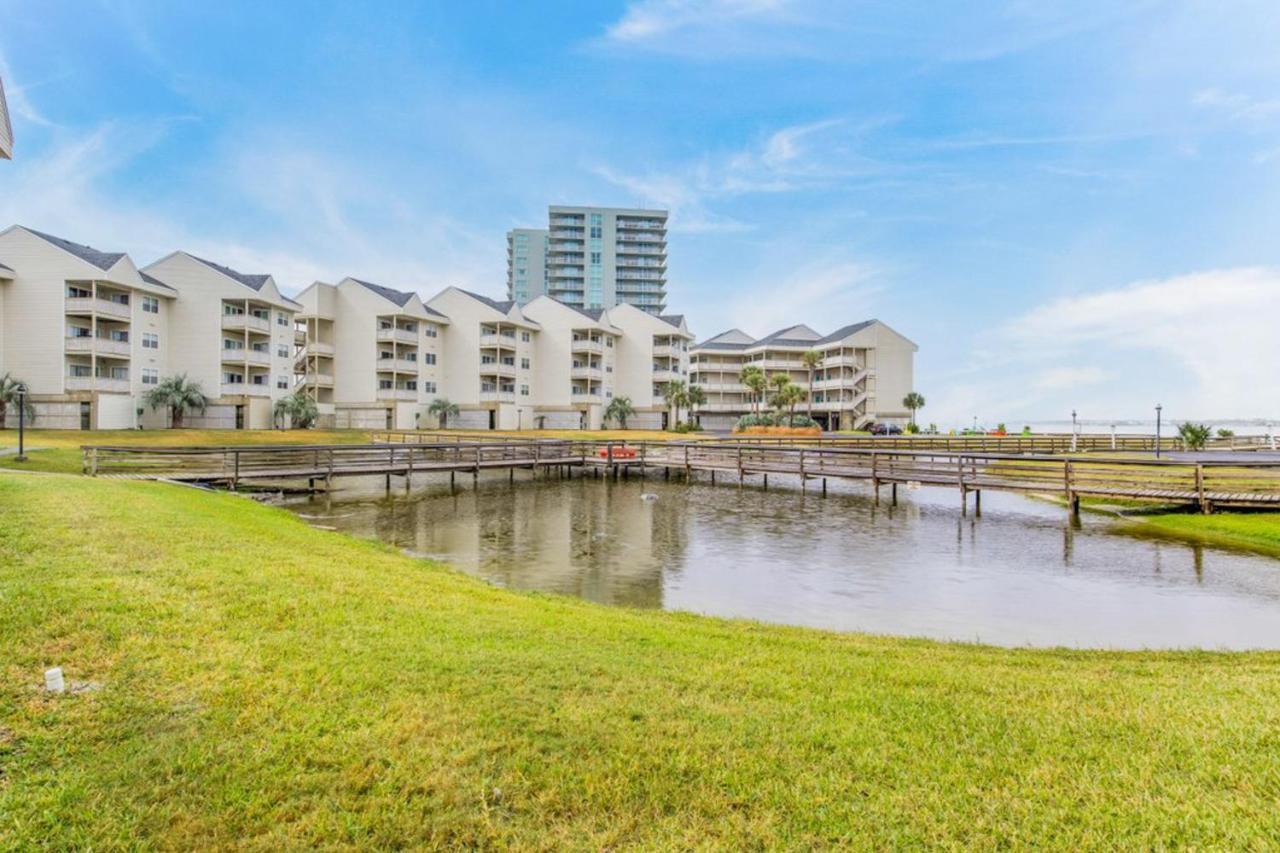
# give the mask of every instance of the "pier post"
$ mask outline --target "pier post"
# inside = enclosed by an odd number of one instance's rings
[[[716,474],[715,469],[711,469],[710,474],[711,484],[714,485],[716,481]]]
[[[766,491],[768,487],[768,474],[764,472],[763,477],[763,487]]]
[[[982,490],[975,490],[975,515],[981,516],[981,500]]]
[[[967,489],[962,484],[960,488],[962,516],[967,516]]]
[[[898,485],[895,481],[891,486],[891,506],[897,506],[898,500]]]
[[[822,495],[825,497],[827,494],[827,478],[823,477],[821,481],[822,483]]]

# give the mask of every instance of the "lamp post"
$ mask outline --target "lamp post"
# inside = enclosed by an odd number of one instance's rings
[[[1072,418],[1072,434],[1074,435],[1078,432],[1077,419],[1077,413],[1074,407],[1071,414]]]
[[[1162,404],[1157,404],[1155,408],[1157,417],[1156,424],[1156,445],[1155,452],[1156,458],[1160,458],[1161,452],[1161,428],[1162,408]]]
[[[18,403],[19,425],[19,429],[18,452],[15,461],[20,462],[26,461],[25,450],[25,413],[26,403],[25,399],[27,392],[26,384],[19,384],[16,389]]]

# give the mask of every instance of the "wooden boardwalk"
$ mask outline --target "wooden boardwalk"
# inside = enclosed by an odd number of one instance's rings
[[[796,478],[804,490],[817,480],[825,494],[828,479],[869,482],[877,501],[884,487],[895,501],[899,485],[955,488],[967,508],[969,495],[993,490],[1063,495],[1077,510],[1082,496],[1188,504],[1208,513],[1215,507],[1262,507],[1280,509],[1280,461],[1263,461],[1244,454],[1239,461],[1182,461],[1005,453],[951,452],[940,450],[872,450],[823,444],[707,441],[641,442],[554,440],[468,441],[356,445],[283,445],[169,448],[86,446],[83,450],[86,475],[211,483],[236,489],[243,482],[306,482],[312,488],[342,476],[383,476],[389,490],[392,477],[403,477],[406,490],[416,475],[469,473],[476,479],[482,471],[503,470],[513,479],[517,470],[574,472],[581,469],[595,476],[644,476],[652,472],[729,478],[740,485],[757,481],[767,487],[769,476]]]

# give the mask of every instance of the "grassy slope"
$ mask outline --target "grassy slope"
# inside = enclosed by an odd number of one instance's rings
[[[1147,517],[1131,526],[1132,531],[1142,534],[1166,535],[1210,545],[1243,548],[1280,556],[1280,513],[1249,513],[1231,514],[1220,513],[1207,516],[1195,514],[1172,514]]]
[[[606,609],[573,600],[507,593],[370,543],[311,529],[286,513],[239,498],[156,484],[0,473],[0,827],[0,847],[158,844],[171,847],[332,843],[350,845],[681,846],[814,845],[858,838],[863,845],[1260,846],[1280,844],[1280,654],[1124,654],[1007,650],[832,634],[658,613]],[[51,664],[62,664],[70,680],[101,682],[100,691],[49,698],[34,688]]]

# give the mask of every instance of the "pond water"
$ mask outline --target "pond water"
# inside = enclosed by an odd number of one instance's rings
[[[1280,559],[1110,533],[1111,518],[1087,515],[1075,523],[1061,507],[1010,494],[984,493],[982,516],[961,514],[957,492],[941,489],[900,490],[899,506],[875,505],[865,485],[834,483],[828,495],[771,477],[770,489],[699,482],[542,478],[521,471],[513,485],[503,476],[460,478],[452,494],[447,479],[387,497],[381,480],[342,480],[333,496],[301,499],[288,505],[312,523],[391,543],[419,556],[436,558],[500,586],[567,594],[606,604],[685,611],[815,627],[999,644],[1101,648],[1280,648]]]

